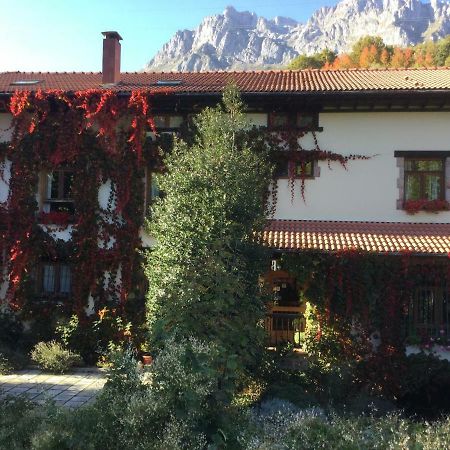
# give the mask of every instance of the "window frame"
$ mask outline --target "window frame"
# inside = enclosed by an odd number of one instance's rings
[[[61,261],[60,262],[46,261],[45,260],[40,262],[37,268],[36,289],[36,293],[39,297],[46,298],[70,298],[72,294],[72,266],[69,262]],[[54,267],[54,279],[53,286],[54,290],[51,292],[45,291],[44,286],[44,274],[45,266],[50,266]],[[67,267],[69,269],[70,279],[69,292],[61,292],[61,273],[63,267]]]
[[[439,286],[430,283],[426,283],[416,287],[412,293],[408,310],[408,336],[420,336],[437,338],[441,337],[450,338],[450,317],[449,304],[450,298],[445,284]],[[432,300],[431,304],[424,293],[430,291]],[[443,337],[441,333],[442,329],[445,332]],[[431,319],[429,313],[433,316]]]
[[[404,201],[425,200],[431,201],[436,200],[445,200],[445,157],[420,156],[419,155],[415,156],[408,156],[404,158],[404,188],[403,199]],[[428,175],[435,175],[440,174],[440,193],[439,197],[435,199],[427,198],[425,194],[425,177]],[[429,170],[425,171],[415,170],[407,170],[407,163],[410,161],[440,161],[442,165],[442,169],[433,171]],[[407,181],[408,177],[412,174],[419,177],[420,194],[419,199],[407,199],[407,188],[408,184]]]
[[[271,131],[283,131],[287,130],[306,131],[322,131],[323,127],[319,127],[319,113],[316,111],[274,111],[268,113],[268,129]],[[312,116],[312,122],[311,126],[301,127],[297,125],[298,117],[303,115]],[[287,120],[285,125],[274,125],[274,120],[276,116],[286,116]]]
[[[68,173],[74,175],[75,171],[73,169],[66,167],[62,167],[49,171],[45,173],[44,196],[43,205],[48,205],[49,211],[46,213],[60,212],[64,211],[58,211],[58,205],[62,205],[66,204],[69,210],[69,214],[73,215],[74,211],[74,201],[73,197],[66,198],[64,195],[64,190],[65,180]],[[50,184],[49,176],[53,176],[54,173],[58,173],[58,187],[57,189],[58,193],[56,198],[51,198],[51,193],[52,187]]]
[[[155,113],[154,120],[155,126],[157,133],[163,132],[170,133],[175,133],[179,131],[183,124],[186,120],[186,116],[182,114],[159,113]],[[179,125],[175,126],[172,123],[173,118],[180,117],[181,121]],[[164,125],[159,125],[156,123],[160,118]]]
[[[295,175],[294,179],[314,179],[317,175],[316,176],[317,168],[316,170],[317,161],[313,160],[314,161],[309,161],[306,165],[310,163],[310,171],[306,172],[304,175],[300,174],[297,174],[297,169],[298,165],[301,165],[301,162],[297,161],[295,161],[296,167]],[[289,174],[289,159],[281,158],[280,159],[277,163],[277,164],[283,162],[286,164],[287,168],[287,174],[285,175],[278,176],[276,172],[274,173],[274,177],[278,180],[283,180],[290,179]]]
[[[442,196],[442,201],[446,202],[450,202],[450,150],[394,150],[394,157],[396,160],[396,164],[398,171],[397,182],[398,196],[396,200],[396,209],[405,211],[405,204],[407,203],[405,200],[405,160],[408,158],[416,159],[429,158],[435,159],[442,158],[444,161],[444,184]]]

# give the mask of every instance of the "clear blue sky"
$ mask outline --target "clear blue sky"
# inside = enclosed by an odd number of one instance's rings
[[[157,0],[0,0],[0,71],[101,71],[102,31],[111,30],[118,31],[123,38],[122,45],[122,71],[136,71],[141,69],[145,64],[178,29],[191,29],[196,27],[205,16],[221,13],[227,5],[232,5],[238,10],[249,10],[267,18],[278,16],[290,17],[299,21],[305,21],[314,11],[322,6],[336,4],[335,0]]]

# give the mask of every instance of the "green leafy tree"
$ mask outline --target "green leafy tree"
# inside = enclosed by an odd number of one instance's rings
[[[215,347],[214,361],[206,362],[219,392],[214,394],[225,402],[230,400],[238,376],[255,365],[261,356],[264,333],[263,327],[264,301],[258,285],[258,277],[267,267],[267,251],[254,240],[254,233],[262,229],[266,215],[265,198],[270,181],[272,168],[267,153],[252,139],[242,113],[242,104],[236,88],[230,87],[224,92],[223,105],[205,109],[196,120],[197,135],[191,144],[176,139],[171,155],[166,160],[167,173],[158,180],[166,197],[155,204],[148,230],[155,237],[157,244],[147,257],[146,272],[150,285],[147,304],[151,346],[156,353],[161,352],[169,341],[182,342],[192,338]]]
[[[336,58],[336,53],[328,49],[325,49],[320,52],[310,56],[306,55],[300,55],[293,59],[289,65],[288,64],[288,69],[294,70],[305,69],[319,69],[323,67],[327,64],[332,64]]]
[[[333,51],[327,48],[316,54],[316,57],[325,65],[326,63],[331,64],[333,63],[337,56],[337,54]]]
[[[434,59],[434,65],[439,66],[444,66],[448,65],[450,56],[450,35],[447,36],[432,44],[435,46]]]
[[[323,66],[322,61],[319,60],[315,55],[311,56],[305,55],[299,55],[291,61],[287,68],[291,70],[312,69],[318,69]]]
[[[376,50],[379,63],[379,58],[383,50],[387,49],[389,53],[392,53],[392,48],[386,45],[381,37],[377,36],[372,36],[369,35],[362,37],[357,41],[353,45],[350,55],[352,59],[355,63],[359,62],[364,49],[371,49],[373,46]]]

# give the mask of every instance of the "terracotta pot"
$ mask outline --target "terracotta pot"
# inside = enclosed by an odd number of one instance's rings
[[[152,363],[153,359],[151,355],[143,355],[142,357],[142,361],[144,365],[150,365]]]

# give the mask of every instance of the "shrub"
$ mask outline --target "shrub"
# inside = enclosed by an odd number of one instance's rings
[[[86,364],[95,364],[98,358],[97,347],[98,347],[97,340],[91,320],[86,321],[81,325],[77,315],[73,315],[68,319],[64,319],[60,320],[56,328],[56,332],[58,339],[63,343],[64,347],[72,351],[80,354]]]
[[[450,418],[431,423],[408,420],[397,415],[388,415],[382,418],[362,417],[350,417],[334,414],[325,415],[319,408],[300,409],[287,402],[273,399],[231,418],[234,422],[234,430],[226,429],[221,433],[227,438],[218,443],[214,442],[209,445],[206,437],[207,423],[192,422],[193,416],[167,415],[166,397],[158,395],[148,387],[138,393],[130,391],[125,396],[110,390],[107,396],[101,395],[94,404],[72,411],[47,404],[38,406],[21,398],[0,399],[0,448],[41,450],[80,449],[92,450],[105,448],[142,450],[146,449],[161,450],[199,450],[219,448],[225,450],[281,450],[300,449],[304,450],[329,449],[347,450],[398,449],[443,450],[450,448]],[[199,426],[196,432],[193,423]],[[238,437],[233,439],[233,431]]]
[[[357,371],[359,363],[369,352],[370,347],[362,332],[358,334],[352,325],[343,320],[335,319],[331,324],[317,313],[315,308],[308,304],[306,314],[307,324],[304,338],[305,348],[308,354],[308,367],[305,371],[310,386],[314,386],[315,392],[322,402],[335,405],[346,401],[350,396],[354,395],[359,387],[357,383]]]
[[[139,330],[139,326],[133,328],[130,322],[125,321],[113,308],[108,308],[105,306],[96,314],[91,316],[86,320],[81,323],[76,315],[72,315],[69,319],[60,320],[56,328],[56,333],[59,339],[64,345],[68,349],[80,354],[87,364],[93,364],[107,360],[110,349],[110,345],[118,346],[122,346],[133,339],[135,328]],[[140,342],[142,339],[140,335],[136,340]],[[135,346],[139,343],[135,341]]]
[[[241,448],[248,450],[264,450],[271,449],[278,450],[299,449],[306,450],[329,449],[347,450],[400,449],[443,450],[450,448],[450,436],[448,432],[449,419],[431,424],[410,421],[397,415],[388,415],[382,418],[362,417],[350,417],[333,414],[326,416],[318,409],[298,410],[287,404],[278,405],[271,401],[272,405],[268,408],[254,409],[251,413],[246,431],[240,436]]]
[[[65,349],[56,341],[38,343],[34,348],[31,354],[32,359],[44,370],[57,373],[63,373],[67,371],[72,367],[81,363],[81,357],[77,354]]]
[[[4,354],[0,352],[0,375],[4,375],[10,373],[13,369],[13,368],[8,359]]]
[[[42,422],[51,415],[45,406],[37,406],[30,401],[21,397],[15,398],[0,398],[0,449],[27,449],[31,448],[31,441],[33,434],[37,433]]]
[[[11,312],[7,310],[2,310],[0,304],[0,347],[15,348],[22,342],[23,336],[23,327],[15,315]]]
[[[136,352],[129,346],[123,350],[112,345],[111,344],[109,356],[110,365],[108,373],[108,379],[104,389],[114,392],[114,395],[121,394],[125,395],[139,392],[143,388],[142,377],[137,368],[138,366],[138,362]]]
[[[216,378],[218,367],[223,364],[220,353],[215,344],[200,341],[194,338],[190,338],[179,342],[169,339],[164,350],[158,356],[150,369],[151,384],[158,407],[158,414],[165,424],[170,423],[174,420],[184,424],[193,435],[203,435],[207,434],[211,437],[216,434],[226,413],[223,404],[223,388]],[[226,378],[222,382],[227,383]]]
[[[20,370],[27,366],[28,358],[24,354],[19,351],[12,350],[9,348],[4,348],[0,346],[0,374],[5,374],[9,373],[14,370]]]
[[[450,362],[446,360],[441,360],[436,356],[423,353],[413,354],[406,358],[406,369],[401,385],[401,392],[399,401],[399,405],[405,409],[407,413],[418,415],[427,418],[436,418],[444,414],[450,414]]]

